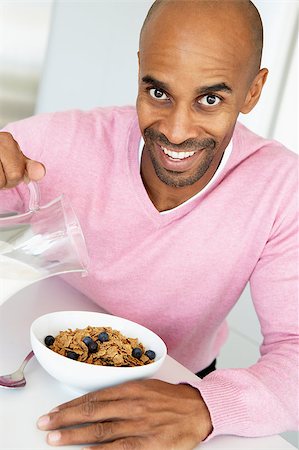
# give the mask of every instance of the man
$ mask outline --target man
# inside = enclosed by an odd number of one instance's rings
[[[46,441],[53,446],[76,444],[99,444],[92,449],[192,449],[200,442],[220,434],[260,436],[297,428],[296,408],[298,332],[296,302],[296,156],[278,143],[264,140],[236,122],[239,113],[249,113],[258,101],[268,72],[260,67],[262,44],[262,27],[258,13],[250,1],[190,1],[162,0],[154,2],[142,29],[139,52],[139,89],[137,103],[138,126],[134,108],[113,108],[42,115],[10,125],[1,136],[2,202],[16,210],[22,208],[27,189],[18,183],[24,179],[39,180],[44,201],[50,200],[63,191],[68,194],[82,225],[91,257],[90,276],[83,280],[73,275],[71,282],[108,311],[145,324],[163,337],[171,355],[195,372],[208,368],[209,374],[193,386],[186,384],[173,385],[157,380],[138,381],[92,393],[60,406],[39,419],[39,429],[51,430]],[[251,284],[252,296],[264,336],[260,360],[249,369],[215,370],[210,367],[226,337],[225,317],[238,299],[249,279]]]

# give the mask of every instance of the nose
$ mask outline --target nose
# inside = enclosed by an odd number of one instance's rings
[[[164,134],[171,143],[176,144],[180,144],[189,139],[198,137],[198,125],[195,120],[194,116],[194,112],[184,105],[172,105],[170,109],[164,114],[160,122],[159,131]]]

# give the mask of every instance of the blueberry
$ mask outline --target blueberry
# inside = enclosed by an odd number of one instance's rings
[[[132,356],[138,359],[140,359],[142,355],[142,351],[141,349],[137,347],[136,349],[135,347],[132,351]]]
[[[98,351],[98,344],[94,341],[92,340],[88,345],[88,349],[90,353],[94,353]]]
[[[98,340],[103,343],[104,342],[110,341],[109,340],[109,336],[107,332],[101,332],[98,336]]]
[[[49,335],[45,337],[44,341],[46,346],[48,347],[52,345],[53,345],[53,344],[55,340],[55,338],[51,335]]]
[[[87,347],[91,341],[92,342],[93,342],[92,338],[89,336],[87,336],[82,339],[82,340],[86,345]]]
[[[150,360],[154,360],[156,356],[155,352],[151,350],[147,350],[145,353],[145,354]]]
[[[66,356],[71,359],[76,360],[77,360],[79,356],[76,352],[72,351],[67,351]]]

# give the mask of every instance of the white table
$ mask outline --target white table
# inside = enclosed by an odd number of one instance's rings
[[[34,284],[21,291],[0,306],[0,374],[10,373],[16,369],[30,349],[29,328],[33,320],[39,316],[48,312],[63,310],[98,310],[97,306],[88,299],[57,277],[54,277]],[[27,385],[23,388],[11,390],[0,388],[0,450],[17,450],[21,449],[34,450],[46,450],[52,448],[46,444],[45,437],[46,433],[38,430],[35,425],[37,418],[59,404],[76,397],[76,393],[62,385],[45,372],[34,358],[28,364],[25,370]],[[243,438],[231,436],[222,436],[213,439],[205,444],[201,444],[200,450],[288,450],[296,448],[279,436],[274,436],[262,438]],[[166,361],[156,377],[169,382],[174,382],[198,380],[195,375],[171,358],[167,357]],[[65,450],[74,450],[83,446],[66,446],[61,448]]]

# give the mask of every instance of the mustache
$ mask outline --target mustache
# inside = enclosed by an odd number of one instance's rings
[[[145,140],[149,139],[155,142],[159,142],[160,145],[164,145],[170,147],[174,150],[189,151],[196,151],[203,148],[210,150],[212,150],[217,146],[217,141],[211,138],[198,139],[192,138],[187,139],[183,142],[179,144],[175,144],[171,143],[163,133],[158,132],[152,128],[145,128],[144,135]]]

